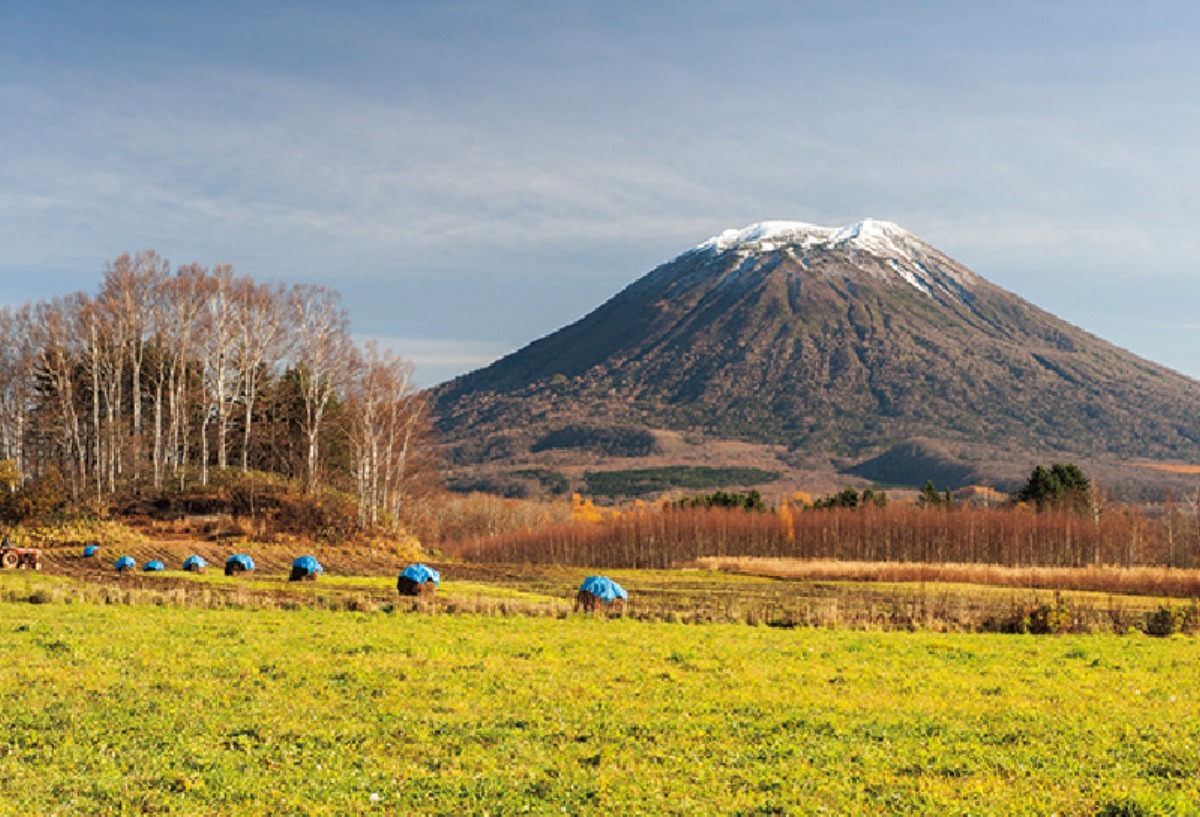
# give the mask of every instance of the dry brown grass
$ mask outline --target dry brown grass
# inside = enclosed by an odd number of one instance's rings
[[[897,583],[956,583],[1021,588],[1101,592],[1105,593],[1192,598],[1200,597],[1200,571],[1161,567],[1137,567],[1091,566],[1079,568],[1051,567],[1013,567],[991,564],[868,562],[740,557],[710,557],[697,560],[695,566],[704,569],[778,578],[814,580]]]
[[[1137,463],[1136,466],[1169,473],[1192,475],[1200,474],[1200,465],[1179,464],[1157,463]]]

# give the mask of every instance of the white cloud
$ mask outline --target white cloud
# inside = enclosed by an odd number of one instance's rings
[[[775,217],[839,225],[867,216],[894,219],[997,283],[1059,278],[1063,293],[1101,277],[1131,286],[1166,287],[1190,274],[1200,243],[1192,222],[1200,204],[1200,166],[1190,141],[1200,118],[1191,99],[1191,42],[1180,34],[1163,49],[1143,17],[1088,11],[1088,32],[1108,32],[1121,51],[1087,42],[1076,12],[938,5],[935,10],[883,4],[870,19],[853,20],[836,4],[796,12],[785,3],[748,19],[719,6],[644,10],[635,21],[618,8],[602,13],[550,5],[538,14],[438,4],[367,18],[364,13],[305,9],[282,18],[245,12],[247,28],[196,12],[200,31],[217,49],[172,55],[171,38],[157,38],[144,51],[117,37],[104,51],[129,51],[94,65],[17,60],[0,63],[0,121],[6,128],[0,159],[0,276],[79,269],[77,289],[92,287],[105,257],[150,246],[176,261],[227,262],[255,277],[327,282],[376,315],[364,324],[370,331],[428,332],[414,317],[460,341],[415,341],[417,366],[474,368],[509,350],[471,337],[496,335],[502,317],[516,339],[569,322],[588,306],[561,293],[612,290],[722,229]],[[495,297],[464,298],[463,286],[501,275],[511,291],[499,318]]]
[[[355,334],[353,339],[361,344],[373,341],[383,348],[392,350],[411,361],[415,367],[415,380],[423,387],[431,386],[464,372],[484,367],[512,351],[512,347],[501,342],[435,338],[411,338]]]

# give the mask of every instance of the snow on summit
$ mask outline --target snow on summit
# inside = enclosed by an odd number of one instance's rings
[[[909,253],[905,245],[915,240],[914,236],[893,222],[870,219],[866,219],[845,227],[825,227],[799,221],[763,221],[741,229],[728,229],[700,244],[694,249],[723,251],[734,249],[741,249],[769,251],[788,246],[804,248],[846,246],[885,256],[908,257]]]
[[[964,286],[971,286],[974,275],[950,260],[895,223],[876,219],[865,219],[845,227],[826,227],[798,221],[764,221],[739,229],[726,230],[695,247],[692,251],[721,253],[734,251],[748,261],[765,253],[785,251],[806,253],[811,250],[850,250],[846,262],[870,275],[896,276],[922,293],[933,296],[936,291],[961,299]]]

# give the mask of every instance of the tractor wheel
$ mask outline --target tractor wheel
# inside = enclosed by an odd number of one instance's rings
[[[17,567],[20,560],[18,554],[11,552],[5,552],[0,558],[0,565],[5,569],[11,569]]]

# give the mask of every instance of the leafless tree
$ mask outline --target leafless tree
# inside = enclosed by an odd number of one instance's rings
[[[168,297],[164,300],[168,308],[164,316],[167,347],[173,359],[168,371],[168,390],[170,423],[169,436],[169,449],[174,468],[182,489],[185,483],[188,459],[190,362],[195,354],[199,319],[212,288],[212,279],[204,268],[196,263],[178,268],[167,288]]]
[[[199,327],[203,390],[204,394],[201,421],[201,483],[208,485],[210,460],[208,427],[215,422],[217,435],[217,467],[222,470],[227,467],[228,433],[232,403],[239,378],[234,363],[235,343],[238,337],[234,280],[231,266],[221,265],[212,271]]]
[[[26,474],[26,431],[33,390],[34,351],[31,344],[30,306],[15,308],[5,306],[0,308],[0,365],[0,459],[11,460],[19,474]]]
[[[410,454],[424,416],[425,402],[417,394],[412,381],[413,365],[393,351],[381,351],[375,342],[369,342],[355,358],[349,387],[350,429],[349,437],[353,461],[359,510],[359,525],[364,528],[378,525],[384,513],[394,525],[398,519]]]
[[[296,338],[295,367],[304,408],[302,421],[306,442],[305,487],[308,492],[314,491],[318,485],[320,470],[320,437],[325,416],[331,400],[346,374],[353,350],[348,331],[348,318],[336,291],[313,285],[296,285],[291,292],[292,329]]]
[[[89,300],[82,306],[80,317],[87,334],[82,353],[82,360],[90,377],[92,416],[91,430],[93,458],[92,469],[98,499],[102,497],[106,484],[110,493],[115,491],[118,453],[121,444],[118,422],[125,349],[120,337],[116,313],[111,302]]]
[[[142,467],[143,413],[142,375],[146,344],[153,323],[162,288],[170,273],[170,263],[152,250],[143,250],[131,258],[128,253],[107,264],[98,300],[107,305],[115,318],[118,337],[129,365],[131,432],[135,477]],[[117,468],[121,468],[121,452],[117,451]]]
[[[33,309],[32,326],[35,346],[38,351],[37,372],[51,392],[60,423],[61,453],[69,469],[72,496],[77,502],[80,497],[81,481],[86,473],[86,453],[77,404],[78,397],[75,379],[75,366],[80,357],[80,340],[84,335],[81,324],[81,313],[88,299],[86,295],[80,292],[36,304]]]
[[[185,265],[174,270],[153,251],[109,261],[95,299],[81,293],[0,311],[0,454],[6,486],[15,491],[18,479],[62,471],[77,502],[89,484],[99,500],[118,491],[126,476],[140,477],[152,461],[154,488],[161,489],[173,466],[180,490],[187,486],[190,461],[199,451],[201,480],[207,484],[211,465],[225,469],[238,443],[232,431],[240,421],[242,471],[265,463],[303,478],[306,492],[316,492],[327,471],[336,478],[352,478],[358,491],[362,527],[396,524],[406,497],[423,482],[411,476],[424,468],[427,405],[412,383],[412,365],[399,355],[371,344],[359,355],[350,339],[348,317],[336,291],[317,286],[259,285],[224,266]],[[329,468],[327,440],[349,443],[354,471],[346,472],[340,459]],[[261,427],[273,442],[265,447],[252,436]],[[270,395],[272,411],[255,410]],[[142,415],[153,412],[152,429]]]
[[[243,411],[242,471],[248,471],[254,412],[263,378],[273,372],[288,350],[290,341],[286,319],[286,289],[280,285],[258,285],[248,278],[235,279],[234,291],[236,331],[235,365],[240,375],[240,399]]]

